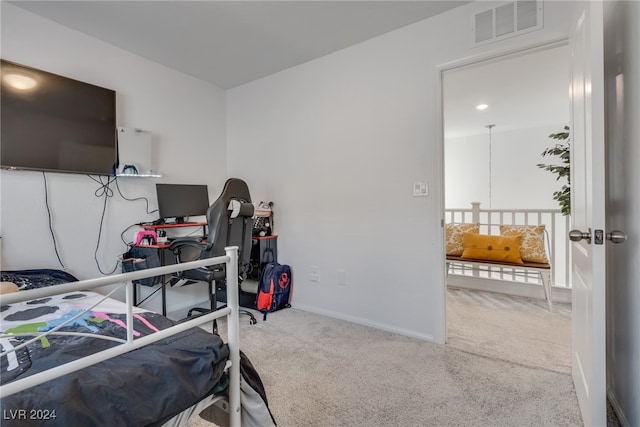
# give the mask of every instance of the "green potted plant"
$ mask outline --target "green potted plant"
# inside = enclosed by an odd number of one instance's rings
[[[548,137],[561,142],[556,143],[554,147],[546,149],[542,154],[543,157],[549,155],[559,157],[561,165],[553,164],[537,164],[538,167],[557,175],[556,180],[566,177],[566,184],[563,184],[560,190],[553,193],[553,199],[558,201],[563,215],[570,215],[571,211],[571,194],[570,171],[570,149],[569,126],[564,126],[564,130],[560,132],[549,135]]]

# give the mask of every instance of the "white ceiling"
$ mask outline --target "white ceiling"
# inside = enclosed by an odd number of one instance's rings
[[[494,124],[493,132],[530,128],[547,125],[568,124],[569,116],[569,51],[567,45],[557,47],[495,61],[490,61],[466,68],[445,73],[443,88],[444,100],[445,134],[446,138],[455,138],[489,132],[485,125]],[[475,106],[482,103],[489,105],[486,110],[478,111]]]
[[[298,1],[9,1],[14,5],[151,60],[227,89],[277,72],[435,15],[469,2],[464,1]]]
[[[8,1],[16,6],[161,64],[228,89],[300,64],[465,4],[469,1],[143,1]],[[496,131],[562,122],[568,119],[568,52],[564,47],[449,72],[445,75],[445,135],[449,138],[485,132],[487,124],[496,124]],[[488,110],[480,112],[473,107],[481,102],[489,104]]]

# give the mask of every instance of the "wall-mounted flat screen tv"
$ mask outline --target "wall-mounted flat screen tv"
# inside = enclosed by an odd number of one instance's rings
[[[1,59],[0,125],[1,139],[0,163],[2,168],[107,175],[112,175],[117,158],[116,105],[115,91]]]

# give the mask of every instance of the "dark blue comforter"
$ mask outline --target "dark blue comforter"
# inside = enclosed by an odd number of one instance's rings
[[[64,283],[78,281],[78,279],[65,271],[52,269],[32,269],[26,270],[4,271],[0,272],[0,277],[1,281],[14,282],[20,290],[27,290],[51,286]]]

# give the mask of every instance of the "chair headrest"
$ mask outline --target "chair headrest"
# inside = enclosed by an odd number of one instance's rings
[[[239,216],[244,217],[253,217],[254,213],[255,207],[252,203],[243,203],[237,200],[233,199],[229,203],[228,210],[231,211],[230,218],[235,218]]]

